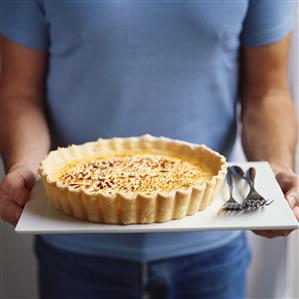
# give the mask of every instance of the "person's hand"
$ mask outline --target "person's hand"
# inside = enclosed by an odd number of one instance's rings
[[[0,219],[1,219],[15,226],[19,219],[25,204],[29,199],[30,192],[34,185],[35,181],[35,175],[30,169],[25,166],[16,166],[12,168],[4,178],[0,185]]]
[[[291,170],[283,171],[276,172],[276,178],[282,190],[285,195],[286,199],[294,214],[298,222],[299,220],[299,176]],[[262,230],[258,231],[253,231],[258,235],[270,238],[273,238],[279,236],[287,236],[294,230]],[[275,173],[275,167],[274,170]]]

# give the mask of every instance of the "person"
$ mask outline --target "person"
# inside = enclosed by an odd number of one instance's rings
[[[299,220],[299,179],[294,170],[294,155],[297,132],[296,119],[287,80],[290,34],[294,18],[294,1],[245,0],[241,1],[133,1],[98,1],[2,0],[0,6],[1,53],[2,69],[0,84],[0,147],[6,173],[0,187],[0,217],[15,226],[35,182],[39,164],[50,149],[71,144],[79,144],[102,137],[135,136],[146,133],[205,144],[222,153],[230,160],[234,159],[233,149],[237,131],[237,106],[241,104],[242,143],[248,160],[268,160],[294,214]],[[140,234],[117,234],[43,235],[35,238],[35,250],[38,262],[40,298],[123,298],[141,298],[144,293],[153,298],[244,298],[246,272],[250,257],[244,234],[238,231],[193,232]],[[287,236],[291,231],[258,231],[260,235],[268,237]]]

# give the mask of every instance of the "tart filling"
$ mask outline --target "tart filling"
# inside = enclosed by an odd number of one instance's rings
[[[212,171],[206,166],[193,162],[185,161],[177,157],[160,153],[140,152],[134,153],[122,153],[111,154],[111,157],[95,157],[91,159],[76,161],[68,163],[58,175],[58,181],[63,185],[72,187],[75,189],[83,188],[89,192],[96,192],[101,191],[106,193],[117,192],[131,193],[132,192],[168,192],[180,189],[187,189],[201,182],[212,178]]]

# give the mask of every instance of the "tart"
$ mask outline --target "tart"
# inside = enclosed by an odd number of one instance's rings
[[[83,220],[111,224],[126,224],[164,222],[174,219],[179,219],[205,209],[211,204],[216,197],[223,183],[227,170],[227,163],[225,157],[203,145],[196,145],[163,137],[154,137],[150,135],[146,135],[138,137],[101,139],[81,145],[73,145],[50,152],[44,161],[40,164],[39,171],[47,196],[57,209],[61,210],[66,214]]]

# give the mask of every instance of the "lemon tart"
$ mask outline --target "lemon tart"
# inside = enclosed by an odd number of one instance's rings
[[[40,165],[39,171],[47,196],[57,209],[61,210],[66,214],[84,220],[110,224],[125,224],[163,222],[175,219],[179,219],[207,208],[217,196],[225,177],[227,169],[227,164],[225,157],[203,145],[196,145],[163,137],[154,137],[150,135],[146,135],[138,137],[103,139],[81,145],[73,145],[52,151]]]

